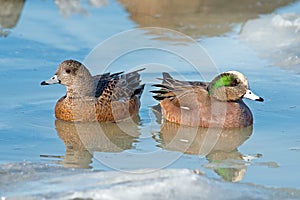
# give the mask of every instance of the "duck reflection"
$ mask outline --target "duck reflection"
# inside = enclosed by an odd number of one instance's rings
[[[67,18],[74,14],[88,15],[89,13],[87,9],[83,7],[83,2],[82,4],[81,0],[54,0],[54,2],[58,8],[63,17]],[[105,6],[108,4],[108,0],[87,0],[87,3],[91,6],[96,7],[100,7]]]
[[[253,127],[249,126],[245,128],[232,128],[228,129],[214,128],[191,127],[179,125],[168,121],[164,121],[160,128],[159,139],[160,147],[169,150],[182,152],[186,154],[191,154],[205,156],[209,163],[205,167],[211,168],[226,181],[233,181],[231,182],[239,181],[243,178],[246,171],[246,164],[241,153],[237,150],[239,146],[243,144],[252,134]]]
[[[285,6],[296,1],[294,0],[283,0],[279,1],[267,0],[263,1],[259,0],[246,0],[242,1],[238,0],[190,0],[188,1],[176,0],[118,0],[126,9],[130,14],[130,18],[141,27],[164,27],[179,31],[193,37],[206,36],[217,36],[225,33],[231,31],[234,25],[237,24],[244,23],[249,20],[257,17],[262,14],[266,14],[272,12],[280,7]]]
[[[55,123],[57,133],[60,138],[64,143],[66,147],[66,153],[63,160],[59,163],[66,167],[79,168],[90,168],[91,166],[94,151],[95,152],[121,152],[127,149],[131,149],[133,144],[139,136],[139,131],[137,125],[138,118],[134,121],[129,120],[116,123],[99,123],[95,122],[89,123],[77,123],[67,122],[60,120],[56,120]]]
[[[4,36],[5,38],[9,33],[9,29],[11,29],[15,27],[20,17],[25,1],[26,0],[0,0],[0,37]]]

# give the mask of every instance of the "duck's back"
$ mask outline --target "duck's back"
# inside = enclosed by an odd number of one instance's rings
[[[99,100],[103,102],[108,101],[108,102],[119,101],[127,101],[131,99],[132,97],[137,96],[139,99],[143,91],[144,85],[141,85],[140,75],[138,72],[145,69],[141,69],[125,74],[122,73],[124,72],[121,72],[113,74],[105,73],[107,74],[99,75],[94,77],[96,85],[95,97],[99,99]]]

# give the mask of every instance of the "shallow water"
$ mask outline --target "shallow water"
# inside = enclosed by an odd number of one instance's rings
[[[169,10],[160,8],[171,6],[167,4],[159,6],[159,2],[153,1],[153,5],[141,6],[138,2],[116,1],[87,1],[100,3],[93,5],[85,2],[73,5],[48,1],[27,2],[16,5],[11,12],[15,20],[8,23],[2,15],[0,20],[2,35],[0,39],[0,85],[2,97],[0,101],[0,151],[1,175],[0,196],[39,198],[63,198],[87,197],[112,199],[120,191],[127,191],[128,197],[140,197],[132,187],[150,189],[147,198],[172,198],[179,195],[171,191],[180,190],[191,198],[197,198],[201,188],[210,187],[210,193],[201,197],[209,200],[217,191],[224,195],[215,198],[243,198],[266,199],[299,198],[300,136],[299,120],[300,108],[299,98],[300,38],[300,2],[286,1],[277,4],[257,1],[253,9],[247,10],[249,6],[248,1],[235,8],[236,12],[230,11],[234,2],[221,5],[213,1],[207,5],[195,0],[190,2],[183,10],[179,1]],[[153,108],[157,103],[151,96],[151,84],[159,81],[154,79],[161,76],[161,71],[169,71],[176,77],[190,80],[211,79],[217,72],[236,69],[246,74],[252,90],[264,97],[265,102],[261,103],[244,100],[254,114],[254,125],[248,129],[227,131],[198,129],[179,127],[171,123],[161,123],[161,117]],[[53,75],[60,61],[70,58],[85,61],[93,73],[125,71],[143,67],[147,68],[142,74],[142,78],[146,85],[139,117],[135,122],[126,122],[119,124],[100,124],[75,125],[55,120],[53,113],[53,108],[57,99],[64,95],[66,88],[59,86],[40,87],[39,83]],[[167,34],[150,31],[138,30],[118,40],[116,35],[137,27],[158,26],[171,28],[193,37],[205,50],[210,56],[211,62],[203,55],[189,63],[187,58],[194,58],[194,46],[177,34]],[[100,43],[101,55],[91,52]],[[189,187],[180,187],[175,183],[179,179]],[[195,168],[206,175],[199,176],[192,173]],[[206,66],[195,68],[192,63],[201,63]],[[92,170],[72,170],[68,168],[91,168]],[[87,186],[83,188],[81,183],[84,179]],[[241,188],[241,192],[236,192],[235,186]],[[95,177],[107,184],[96,182]],[[119,177],[122,181],[110,181]],[[59,182],[61,190],[54,184]],[[193,13],[186,16],[180,13]],[[162,185],[165,191],[158,189]],[[39,191],[36,186],[44,188]],[[94,56],[102,58],[94,60]],[[72,182],[74,176],[79,177]],[[256,191],[258,196],[252,196]],[[137,172],[139,178],[134,177]],[[106,171],[102,173],[93,171]]]

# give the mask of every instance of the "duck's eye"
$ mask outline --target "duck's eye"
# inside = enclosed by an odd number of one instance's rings
[[[238,80],[236,79],[234,79],[234,81],[233,85],[235,86],[239,84]]]
[[[66,69],[65,71],[68,75],[71,71],[70,69]]]

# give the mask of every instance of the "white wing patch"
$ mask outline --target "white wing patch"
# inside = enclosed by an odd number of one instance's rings
[[[190,110],[190,108],[185,106],[180,106],[180,108],[186,110]]]

